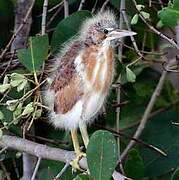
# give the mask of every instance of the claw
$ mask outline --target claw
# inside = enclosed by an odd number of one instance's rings
[[[75,172],[77,170],[84,171],[81,167],[80,169],[79,162],[83,157],[86,157],[86,154],[82,152],[80,152],[76,154],[76,158],[70,162],[70,164]]]

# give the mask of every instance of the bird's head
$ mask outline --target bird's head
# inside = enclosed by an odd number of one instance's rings
[[[127,36],[132,36],[136,34],[135,32],[124,30],[120,30],[116,21],[115,15],[111,12],[110,11],[106,11],[106,12],[99,13],[95,16],[86,20],[83,24],[82,28],[81,29],[80,38],[87,44],[98,44],[107,42],[111,44],[115,44],[114,42],[120,41],[120,38]]]

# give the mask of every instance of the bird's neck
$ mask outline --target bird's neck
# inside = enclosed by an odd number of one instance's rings
[[[91,45],[87,48],[86,49],[82,56],[83,62],[85,66],[85,78],[93,87],[97,91],[107,91],[112,81],[113,74],[114,58],[114,49],[112,48],[111,47],[109,43],[103,43],[105,44]]]

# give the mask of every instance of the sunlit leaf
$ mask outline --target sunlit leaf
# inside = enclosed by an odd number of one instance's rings
[[[3,93],[12,87],[11,86],[10,84],[1,84],[0,87],[0,93]]]
[[[33,102],[32,102],[28,104],[25,108],[22,113],[23,117],[25,115],[27,115],[31,114],[34,110]]]
[[[126,72],[127,80],[130,82],[135,82],[136,78],[136,76],[132,70],[127,67],[126,68]]]
[[[139,15],[137,14],[135,14],[132,19],[131,21],[131,25],[133,25],[137,24],[139,17]]]

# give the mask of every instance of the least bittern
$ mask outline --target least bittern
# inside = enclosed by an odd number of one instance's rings
[[[108,94],[110,86],[112,82],[114,71],[114,50],[117,42],[119,42],[121,37],[135,35],[136,33],[129,31],[118,29],[114,14],[110,11],[106,11],[86,20],[82,26],[78,36],[67,43],[57,56],[55,65],[56,69],[51,78],[52,82],[48,87],[44,96],[48,106],[51,110],[50,116],[50,120],[56,128],[63,128],[71,131],[71,135],[77,158],[72,164],[78,166],[77,162],[83,154],[80,149],[77,137],[77,128],[79,127],[86,148],[89,140],[87,132],[86,125],[91,123],[100,111]]]

